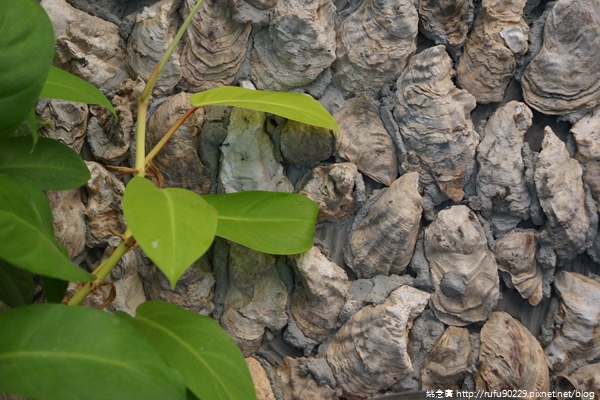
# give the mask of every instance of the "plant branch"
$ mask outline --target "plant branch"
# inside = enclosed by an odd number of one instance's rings
[[[148,164],[166,144],[168,141],[182,124],[199,108],[197,107],[192,107],[173,125],[171,127],[167,132],[148,154],[145,158],[145,164]]]

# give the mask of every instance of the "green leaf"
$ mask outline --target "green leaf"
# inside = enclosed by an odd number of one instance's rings
[[[215,208],[218,213],[217,235],[259,251],[272,254],[295,254],[304,252],[312,248],[314,228],[319,209],[313,201],[299,194],[256,191],[247,191],[229,194],[206,195],[202,196],[204,200]]]
[[[31,272],[26,271],[13,266],[0,259],[0,300],[12,307],[17,307],[32,303],[33,301],[34,284]]]
[[[5,138],[0,141],[0,172],[16,179],[27,178],[40,190],[64,190],[76,188],[85,184],[90,178],[89,170],[79,155],[67,146],[55,140],[47,138],[39,138],[37,144],[33,148],[31,138],[25,137]]]
[[[54,238],[51,209],[47,197],[40,191],[31,186],[25,181],[20,182],[0,173],[0,257],[14,266],[39,274],[70,281],[86,281],[93,280],[94,276],[75,266],[64,253],[62,248]]]
[[[44,9],[34,0],[0,0],[0,75],[0,137],[12,134],[22,123],[33,108],[44,83],[54,55],[54,36],[51,23]]]
[[[222,400],[250,400],[256,398],[253,382],[241,351],[220,326],[209,317],[197,314],[169,303],[150,301],[139,306],[136,311],[136,318],[131,318],[127,314],[119,313],[137,329],[138,333],[151,343],[166,362],[182,374],[186,385],[194,395],[201,399]]]
[[[38,399],[67,400],[143,399],[148,400],[185,399],[185,388],[179,373],[165,364],[151,345],[141,337],[131,325],[114,315],[91,308],[49,304],[20,307],[0,314],[0,373],[0,391]]]
[[[275,114],[292,120],[333,130],[338,131],[339,127],[333,118],[321,104],[308,95],[298,93],[284,92],[264,91],[225,86],[207,90],[201,93],[193,94],[190,98],[191,104],[196,107],[202,107],[214,105],[241,107]]]
[[[50,98],[83,103],[102,105],[111,111],[116,121],[117,117],[116,111],[110,102],[102,92],[90,83],[74,75],[53,66],[51,66],[45,83],[40,95],[41,98]]]
[[[31,137],[32,147],[36,144],[39,136],[38,134],[38,130],[49,123],[41,117],[36,115],[33,108],[28,115],[26,119],[12,135],[9,136],[14,137],[21,137],[26,136]]]
[[[44,296],[47,302],[52,303],[61,303],[65,296],[68,286],[69,282],[63,280],[52,278],[46,276],[42,276],[42,282],[43,286]]]
[[[181,274],[196,260],[206,252],[214,238],[217,222],[217,215],[215,209],[209,205],[197,194],[188,190],[177,188],[159,189],[149,180],[139,177],[134,177],[127,186],[123,198],[123,210],[125,218],[137,242],[148,256],[167,277],[174,288]]]

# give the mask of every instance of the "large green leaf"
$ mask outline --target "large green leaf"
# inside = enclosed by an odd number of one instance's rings
[[[310,96],[298,93],[252,90],[239,87],[229,87],[225,86],[207,90],[203,92],[195,94],[190,97],[191,104],[196,107],[202,107],[214,105],[241,107],[275,114],[293,120],[338,131],[339,127],[333,118],[321,104]]]
[[[168,367],[150,344],[140,336],[132,326],[116,316],[93,308],[50,304],[20,307],[0,314],[0,391],[43,400],[82,400],[121,400],[141,399],[148,400],[185,399],[185,388],[181,376],[176,370]]]
[[[12,307],[17,307],[32,303],[33,301],[34,284],[32,274],[31,272],[20,269],[13,266],[0,259],[0,300]]]
[[[36,273],[60,279],[74,281],[85,281],[95,279],[92,275],[79,268],[72,263],[54,237],[51,210],[47,197],[40,191],[31,186],[25,181],[20,182],[0,173],[0,258],[17,267]]]
[[[67,146],[55,140],[47,138],[39,138],[37,144],[33,148],[31,138],[25,137],[17,137],[15,138],[7,138],[0,140],[0,172],[18,179],[25,178],[31,181],[38,188],[42,190],[64,190],[76,188],[85,184],[90,178],[89,170],[79,155]]]
[[[288,193],[255,191],[248,191],[229,194],[206,195],[201,196],[218,211],[217,235],[262,252],[273,254],[295,254],[307,251],[312,247],[314,228],[319,209],[313,201],[301,195]]]
[[[63,280],[52,278],[46,276],[42,276],[43,291],[45,299],[48,303],[61,303],[65,296],[68,286],[69,282]]]
[[[102,105],[111,111],[115,119],[117,119],[117,115],[115,110],[110,102],[100,90],[88,82],[74,75],[53,66],[51,66],[46,80],[41,92],[40,97],[45,98],[50,98],[83,103]]]
[[[44,83],[54,55],[54,36],[51,23],[45,11],[35,0],[0,0],[0,136],[12,134],[21,124],[33,108]]]
[[[173,288],[183,272],[196,260],[206,252],[214,238],[217,222],[217,215],[215,209],[208,204],[197,194],[188,190],[177,188],[159,189],[149,180],[139,177],[134,177],[128,184],[125,191],[122,204],[125,218],[131,231],[137,242],[148,256],[167,277]]]
[[[168,303],[151,301],[137,307],[135,319],[121,312],[123,318],[132,323],[139,333],[151,343],[167,363],[182,374],[186,385],[194,395],[201,399],[220,400],[251,400],[256,398],[253,382],[241,351],[220,326],[209,317],[200,315]]]

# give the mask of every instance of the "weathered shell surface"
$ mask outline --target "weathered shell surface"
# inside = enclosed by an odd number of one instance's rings
[[[533,306],[537,305],[541,301],[543,293],[542,278],[542,273],[536,261],[537,242],[534,231],[512,231],[498,239],[495,243],[494,254],[497,263],[498,269],[509,273],[511,277],[511,282],[519,292],[524,299],[528,299],[530,304]]]
[[[39,114],[50,123],[50,127],[45,127],[41,132],[41,136],[48,137],[60,141],[68,146],[79,154],[83,146],[87,126],[88,108],[86,104],[70,102],[52,99],[44,107]]]
[[[276,399],[271,386],[269,379],[265,370],[258,360],[252,357],[245,358],[246,363],[254,384],[256,395],[257,400],[274,400]]]
[[[356,11],[343,21],[337,32],[337,59],[333,65],[334,73],[334,81],[347,95],[363,93],[373,94],[379,91],[384,83],[395,80],[405,67],[409,58],[416,50],[416,38],[418,31],[418,14],[413,2],[399,0],[385,1],[365,0]]]
[[[459,85],[473,94],[479,103],[489,103],[501,101],[508,83],[515,73],[518,56],[525,54],[528,48],[528,38],[529,28],[523,18],[523,9],[527,0],[483,0],[480,12],[476,17],[473,28],[466,41],[457,68],[457,81]]]
[[[280,148],[282,155],[286,161],[296,164],[314,164],[320,161],[326,160],[331,157],[334,147],[333,138],[330,130],[328,129],[309,125],[288,119],[283,127],[280,140]]]
[[[597,57],[597,49],[600,44],[600,10],[597,0],[560,0],[555,3],[546,20],[543,36],[543,44],[539,52],[525,69],[522,79],[523,95],[526,102],[532,107],[546,114],[567,114],[578,110],[594,108],[600,101],[600,57]]]
[[[135,312],[138,306],[146,301],[146,295],[142,278],[138,272],[138,266],[141,260],[136,251],[131,251],[124,255],[116,267],[111,273],[108,279],[113,283],[116,294],[115,299],[105,309],[110,312],[123,311],[135,317]],[[104,257],[108,258],[111,255],[114,248],[110,246],[105,249]]]
[[[99,106],[94,106],[90,107],[92,116],[88,124],[87,139],[93,154],[99,159],[107,163],[115,165],[127,157],[134,133],[135,129],[135,117],[137,110],[137,101],[145,86],[144,82],[140,77],[135,81],[128,79],[122,82],[112,100],[119,119],[115,122],[113,116],[106,108]]]
[[[523,136],[532,123],[532,111],[523,103],[511,101],[497,110],[489,119],[485,128],[484,136],[477,149],[477,159],[479,166],[479,171],[477,177],[477,192],[481,203],[481,211],[484,216],[490,216],[492,212],[507,213],[525,219],[529,219],[531,198],[527,185],[525,174],[525,165],[521,155],[521,150],[524,145]]]
[[[394,143],[385,128],[376,107],[363,97],[358,97],[347,100],[341,109],[336,112],[334,117],[340,129],[339,135],[336,139],[336,149],[341,157],[355,164],[361,172],[377,181],[389,186],[398,176],[398,163]]]
[[[409,286],[402,286],[391,293],[383,304],[365,307],[352,316],[333,337],[325,352],[326,359],[333,371],[338,384],[347,396],[359,396],[366,397],[374,395],[380,391],[389,387],[395,382],[414,371],[408,353],[408,334],[414,320],[424,309],[429,298],[429,294]]]
[[[194,17],[184,36],[184,47],[180,57],[182,77],[181,85],[190,92],[195,92],[231,84],[246,57],[248,39],[251,29],[251,25],[247,23],[241,24],[231,18],[232,11],[225,3],[218,0],[205,0],[199,11]],[[192,8],[198,0],[184,0],[182,15],[186,18]]]
[[[450,49],[462,47],[467,37],[467,34],[473,20],[473,0],[421,0],[419,3],[419,14],[420,18],[419,25],[420,30],[424,35],[433,40],[438,44],[448,45]]]
[[[178,18],[177,12],[181,4],[181,0],[162,0],[146,8],[136,16],[136,21],[127,43],[127,64],[134,74],[147,81],[152,73],[156,65],[170,44],[176,34]],[[159,93],[164,93],[172,90],[182,77],[178,50],[176,49],[162,71],[156,83],[155,90]]]
[[[468,329],[464,328],[449,326],[442,335],[424,361],[421,373],[421,386],[422,390],[443,388],[456,390],[461,388],[469,362],[469,357],[471,350],[471,346]]]
[[[346,218],[356,211],[365,199],[365,189],[363,179],[356,166],[351,163],[338,163],[333,165],[315,167],[302,185],[299,193],[305,195],[316,203],[320,210],[317,222],[338,222]]]
[[[273,11],[268,28],[260,31],[256,36],[254,42],[254,48],[251,56],[252,80],[258,89],[279,90],[288,90],[292,88],[307,85],[317,78],[335,60],[335,34],[334,25],[335,7],[331,0],[314,0],[308,1],[296,0],[278,1]]]
[[[584,186],[582,178],[582,169],[578,162],[570,157],[565,145],[553,132],[550,128],[546,126],[542,149],[537,160],[534,176],[538,197],[543,210],[548,218],[544,228],[548,233],[554,249],[559,260],[570,260],[590,247],[596,235],[598,222],[597,209],[591,196]]]
[[[103,90],[106,94],[114,94],[117,87],[123,79],[128,77],[125,65],[125,51],[120,45],[119,28],[114,24],[88,14],[73,7],[64,0],[45,0],[41,3],[48,14],[53,24],[56,41],[57,66],[66,70],[82,78]]]
[[[198,154],[198,149],[200,145],[200,137],[198,128],[202,123],[204,115],[204,110],[198,110],[182,124],[152,161],[163,175],[165,187],[181,187],[201,194],[210,192],[210,178],[208,169],[203,165]],[[183,92],[169,98],[163,103],[159,107],[149,120],[146,141],[149,149],[156,145],[172,125],[190,109],[189,95]]]
[[[577,151],[576,158],[580,163],[583,169],[583,179],[588,185],[596,202],[600,202],[600,108],[596,108],[594,111],[584,116],[576,123],[572,126],[571,131],[577,144]]]
[[[437,317],[443,322],[449,325],[464,326],[474,322],[485,321],[496,305],[499,295],[499,281],[496,262],[493,255],[488,248],[485,233],[475,214],[465,206],[459,205],[441,211],[435,221],[429,225],[425,231],[425,255],[430,264],[432,280],[435,288],[430,304]]]
[[[555,396],[560,400],[566,400],[573,397],[565,394],[568,393],[573,393],[574,390],[581,392],[593,392],[594,398],[598,398],[600,395],[600,363],[586,365],[578,369],[568,376],[558,376],[556,382],[556,392],[560,392],[562,394]],[[592,398],[592,396],[588,394],[587,396],[581,396],[583,397]]]
[[[312,365],[317,360],[323,361],[320,359],[295,358],[285,357],[282,364],[277,370],[277,375],[282,391],[282,398],[285,400],[302,399],[335,400],[339,399],[337,391],[331,387],[335,385],[335,381],[325,380],[321,380],[319,376],[315,376]]]
[[[425,50],[411,58],[409,64],[397,81],[396,106],[394,112],[407,152],[409,170],[421,172],[421,180],[425,185],[435,182],[445,195],[455,201],[459,201],[464,197],[463,182],[466,165],[474,156],[477,143],[477,136],[469,114],[476,106],[475,98],[465,90],[458,89],[451,80],[453,74],[452,61],[446,52],[444,46],[439,45]]]
[[[544,353],[539,343],[531,333],[515,319],[505,312],[493,312],[481,330],[481,343],[476,381],[477,390],[491,391],[518,388],[522,390],[537,392],[547,392],[549,388],[549,372]],[[532,396],[531,400],[544,397]]]
[[[338,317],[344,304],[349,288],[348,278],[344,270],[339,266],[327,259],[318,248],[314,247],[299,256],[295,257],[293,262],[296,279],[290,299],[290,311],[301,331],[307,336],[318,341],[322,340],[332,333],[337,324]]]
[[[269,255],[257,252],[232,242],[230,246],[228,267],[229,275],[229,285],[225,300],[224,309],[220,322],[222,326],[237,344],[246,356],[256,351],[261,344],[265,329],[270,329],[273,333],[279,331],[286,325],[288,318],[285,311],[288,295],[286,288],[279,276],[275,264],[275,259]]]
[[[222,156],[220,164],[219,178],[219,186],[225,193],[229,193],[247,190],[262,190],[288,192],[293,192],[293,186],[284,174],[283,166],[275,160],[272,143],[265,129],[265,114],[262,112],[238,108],[234,108],[231,113],[227,136],[221,147]]]
[[[554,285],[560,300],[560,312],[563,322],[553,341],[546,349],[548,364],[553,371],[558,372],[570,373],[573,369],[600,358],[600,283],[577,273],[562,271],[556,275]]]
[[[86,234],[87,246],[92,247],[107,245],[109,241],[116,234],[123,233],[126,226],[122,212],[121,201],[125,189],[124,184],[115,177],[98,163],[85,161],[92,176],[85,186],[88,197],[86,205],[85,215],[87,218]]]
[[[59,243],[66,248],[70,259],[74,259],[84,251],[86,246],[86,236],[85,207],[81,199],[81,193],[79,189],[56,191],[47,191],[46,194],[49,200],[52,210],[54,233]]]
[[[412,257],[417,239],[422,211],[423,210],[422,199],[418,189],[419,173],[414,172],[405,174],[392,183],[382,196],[372,205],[366,216],[358,225],[349,238],[349,249],[352,254],[352,263],[351,267],[359,278],[370,278],[376,275],[400,274],[406,269]]]

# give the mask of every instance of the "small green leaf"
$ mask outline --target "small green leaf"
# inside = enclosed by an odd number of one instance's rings
[[[139,335],[133,327],[115,315],[90,308],[51,304],[20,307],[0,314],[0,391],[38,399],[64,400],[73,399],[100,400],[111,399],[120,400],[142,399],[146,400],[185,399],[185,387],[179,373],[165,364],[151,345]]]
[[[193,94],[190,98],[191,104],[196,107],[202,107],[214,105],[233,106],[271,113],[293,120],[312,125],[327,128],[336,131],[340,130],[337,123],[324,107],[310,96],[298,93],[252,90],[239,87],[230,87],[226,86],[207,90],[201,93]]]
[[[32,273],[15,267],[0,259],[0,300],[12,307],[17,307],[33,303],[33,298],[34,285]]]
[[[47,197],[40,191],[31,186],[25,181],[20,182],[0,173],[0,257],[14,266],[39,274],[70,281],[91,281],[95,277],[72,263],[54,237],[51,210]]]
[[[149,180],[139,177],[134,177],[127,185],[123,198],[123,209],[125,218],[137,242],[148,256],[167,277],[173,288],[183,272],[196,260],[205,253],[213,241],[216,229],[217,217],[215,209],[209,205],[197,194],[188,190],[177,188],[159,189]]]
[[[151,301],[139,306],[136,311],[136,317],[132,318],[123,313],[119,314],[132,324],[142,336],[152,344],[166,362],[182,374],[186,385],[194,395],[201,399],[222,400],[251,400],[256,398],[253,382],[241,351],[222,328],[213,320],[206,316],[200,315],[168,303]]]
[[[45,83],[40,95],[41,98],[50,98],[83,103],[102,105],[111,111],[116,121],[117,117],[116,111],[110,102],[102,92],[90,83],[74,75],[53,66],[51,66]]]
[[[299,194],[256,191],[248,191],[229,194],[205,195],[201,197],[218,211],[217,235],[259,251],[271,254],[295,254],[304,252],[312,248],[314,228],[319,209],[313,201]]]
[[[44,9],[34,0],[0,0],[0,75],[0,137],[10,135],[20,126],[34,106],[45,80],[54,55],[54,36],[51,23]]]
[[[0,140],[0,172],[16,179],[27,178],[40,190],[64,190],[76,188],[85,184],[90,178],[89,170],[79,155],[67,146],[55,140],[47,138],[40,138],[34,148],[29,137],[18,137],[16,138],[8,138]]]

